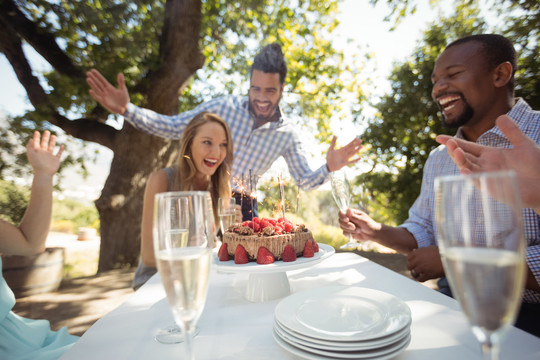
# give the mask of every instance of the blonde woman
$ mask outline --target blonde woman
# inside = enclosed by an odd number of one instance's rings
[[[183,133],[178,160],[174,166],[156,171],[151,174],[145,190],[141,231],[141,258],[132,285],[135,290],[147,281],[156,271],[156,264],[153,246],[152,232],[154,196],[158,193],[173,191],[210,191],[214,209],[214,216],[217,216],[217,206],[219,197],[231,197],[230,175],[233,158],[233,147],[230,130],[226,122],[217,115],[207,112],[201,112],[190,121]]]

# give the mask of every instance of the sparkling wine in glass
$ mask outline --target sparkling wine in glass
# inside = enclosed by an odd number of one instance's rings
[[[218,198],[218,215],[220,224],[221,232],[223,235],[231,225],[235,222],[236,212],[236,203],[235,198],[229,197],[231,198]]]
[[[344,212],[348,209],[350,204],[351,192],[350,185],[346,177],[345,172],[341,171],[336,171],[331,173],[330,174],[330,179],[333,197],[340,211]],[[349,233],[348,242],[339,248],[346,249],[354,249],[358,247],[358,243],[354,240],[351,234]]]
[[[514,322],[521,303],[525,280],[525,242],[523,230],[522,208],[514,172],[493,172],[476,174],[441,177],[435,180],[435,209],[437,238],[444,269],[454,296],[456,297],[472,328],[473,332],[481,344],[481,349],[486,359],[498,359],[500,340]]]
[[[172,313],[177,324],[181,329],[188,359],[194,359],[192,341],[198,319],[202,313],[207,295],[212,249],[210,245],[214,243],[214,235],[209,229],[208,215],[213,213],[209,210],[210,203],[208,192],[171,192],[156,194],[154,213],[154,245],[157,265]],[[171,226],[179,216],[188,221],[183,231],[171,231]]]

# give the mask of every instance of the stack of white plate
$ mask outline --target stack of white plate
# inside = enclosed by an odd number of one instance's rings
[[[393,295],[376,290],[351,286],[330,286],[317,288],[294,294],[280,301],[275,310],[273,336],[280,346],[294,354],[307,359],[391,359],[406,349],[410,342],[411,311],[404,302]]]

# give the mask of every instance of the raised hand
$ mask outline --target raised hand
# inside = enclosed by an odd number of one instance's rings
[[[92,97],[105,108],[112,113],[123,115],[125,112],[130,99],[125,83],[124,77],[122,73],[117,74],[118,89],[116,88],[109,82],[103,76],[100,72],[93,68],[92,70],[88,71],[86,80],[91,89],[89,92]]]
[[[443,135],[439,135],[436,140],[440,143],[446,145],[448,153],[463,174],[503,170],[514,170],[518,178],[520,192],[524,206],[534,208],[538,211],[540,207],[540,147],[532,140],[528,138],[508,116],[502,115],[496,119],[496,124],[508,138],[514,147],[509,149],[484,146],[471,142]]]
[[[330,172],[336,171],[348,165],[358,162],[361,158],[361,155],[355,158],[351,158],[356,154],[357,154],[362,147],[362,141],[357,138],[353,139],[350,143],[339,149],[335,149],[336,143],[336,137],[334,136],[331,143],[330,147],[327,153],[327,167]]]
[[[56,145],[56,135],[51,135],[49,131],[44,131],[42,139],[39,132],[35,130],[33,138],[30,139],[26,147],[27,151],[27,157],[29,162],[33,168],[35,175],[39,175],[44,174],[53,176],[58,171],[60,162],[60,157],[65,147],[61,146],[60,147],[56,154],[53,153]]]

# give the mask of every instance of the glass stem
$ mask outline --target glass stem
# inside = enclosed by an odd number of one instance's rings
[[[184,342],[186,358],[188,360],[195,360],[195,355],[193,347],[193,328],[190,328],[189,332],[187,329],[184,332]]]
[[[486,340],[485,341],[481,343],[481,347],[484,360],[498,360],[499,358],[499,347],[497,343],[493,342],[490,336],[487,336]]]

